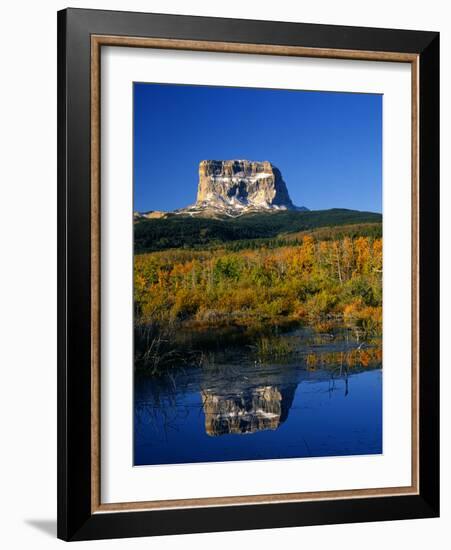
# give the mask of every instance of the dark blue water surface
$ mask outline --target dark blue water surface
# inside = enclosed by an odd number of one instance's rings
[[[300,340],[303,351],[285,361],[260,361],[245,352],[216,358],[202,367],[173,368],[164,375],[135,377],[134,446],[134,465],[169,464],[220,461],[377,454],[382,453],[382,375],[381,364],[375,360],[374,343],[365,343],[352,336],[331,340],[330,335],[306,339],[305,332]],[[299,338],[299,331],[293,336]]]

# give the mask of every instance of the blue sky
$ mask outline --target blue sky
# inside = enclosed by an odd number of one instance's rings
[[[345,208],[382,212],[382,95],[199,86],[134,83],[134,209],[139,211],[156,210],[171,210],[192,204],[196,197],[199,161],[206,159],[231,159],[268,160],[280,169],[294,204],[312,209]]]

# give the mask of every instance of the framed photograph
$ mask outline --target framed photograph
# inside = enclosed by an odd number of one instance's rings
[[[70,9],[58,13],[59,366],[58,375],[58,537],[75,540],[433,517],[439,514],[438,208],[439,190],[439,34],[431,32]]]

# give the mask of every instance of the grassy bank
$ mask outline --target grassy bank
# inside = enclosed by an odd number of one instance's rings
[[[193,367],[216,367],[220,365],[248,363],[258,366],[277,364],[302,364],[309,370],[336,368],[373,367],[379,366],[382,360],[381,338],[363,332],[355,327],[346,327],[341,323],[329,321],[306,327],[299,326],[286,332],[268,326],[241,331],[238,327],[234,327],[234,334],[222,330],[192,331],[203,338],[179,338],[183,330],[179,325],[135,325],[135,371],[155,375],[165,374],[173,368]]]

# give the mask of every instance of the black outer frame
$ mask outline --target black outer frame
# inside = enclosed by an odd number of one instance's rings
[[[278,22],[75,9],[58,11],[58,537],[65,540],[80,540],[280,527],[434,517],[439,516],[439,33],[431,32],[349,27]],[[420,55],[419,118],[420,167],[419,180],[419,219],[420,275],[419,279],[420,389],[419,447],[420,495],[216,507],[91,514],[91,309],[90,145],[90,38],[92,34],[216,41],[388,52],[411,53]]]

